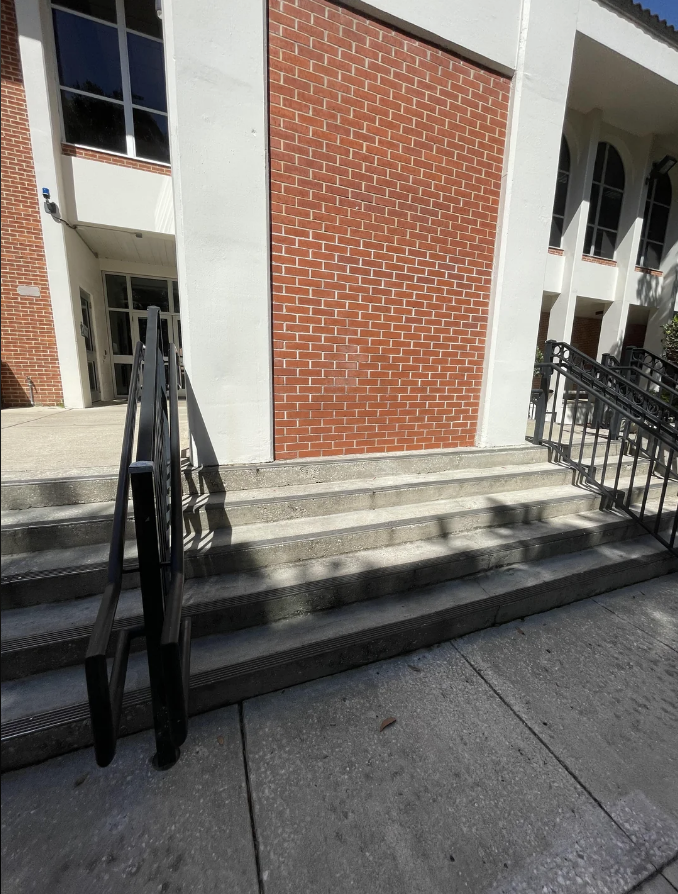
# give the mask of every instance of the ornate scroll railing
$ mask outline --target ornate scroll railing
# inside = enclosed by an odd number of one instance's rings
[[[596,362],[568,344],[550,341],[545,344],[541,383],[535,398],[535,441],[548,447],[555,457],[571,466],[576,472],[580,482],[604,494],[609,504],[624,510],[676,556],[676,531],[678,523],[678,435],[675,411],[661,399],[630,381],[614,369]]]
[[[156,742],[156,765],[160,768],[170,767],[177,759],[187,731],[187,709],[190,654],[190,619],[182,620],[184,570],[178,396],[180,368],[176,349],[171,345],[167,374],[162,354],[159,309],[149,307],[146,345],[137,344],[126,416],[109,560],[109,578],[87,650],[85,666],[96,761],[101,767],[109,764],[115,755],[131,639],[145,637]],[[130,570],[139,572],[144,622],[142,627],[119,630],[110,679],[107,664],[123,572]],[[129,488],[131,484],[139,566],[127,570],[123,564]],[[136,461],[131,463],[137,403],[140,399]]]

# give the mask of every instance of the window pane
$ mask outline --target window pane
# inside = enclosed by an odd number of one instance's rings
[[[614,147],[608,144],[607,162],[605,172],[605,184],[624,190],[625,178],[623,165],[620,155]]]
[[[106,274],[106,287],[108,306],[112,308],[129,308],[127,290],[127,285],[126,276],[118,275]]]
[[[612,232],[604,230],[599,230],[596,237],[596,241],[597,249],[596,254],[602,258],[613,259],[616,246],[616,232]]]
[[[99,23],[63,12],[54,9],[54,24],[60,84],[65,87],[70,87],[98,95],[122,100],[122,85],[117,28]]]
[[[134,34],[127,33],[132,100],[134,104],[161,111],[166,111],[167,107],[166,100],[163,44]]]
[[[105,101],[62,90],[62,102],[65,136],[66,141],[115,152],[126,153],[127,149],[123,106]]]
[[[669,208],[662,205],[658,205],[654,204],[649,218],[647,230],[647,238],[652,241],[663,243],[665,238],[669,212]]]
[[[162,38],[162,23],[157,14],[155,7],[155,0],[124,0],[126,24],[127,28],[147,34],[155,37]]]
[[[606,143],[602,142],[598,144],[593,176],[593,180],[597,182],[601,182],[603,167],[605,156]]]
[[[590,224],[586,229],[585,241],[584,246],[584,254],[590,255],[592,252],[593,232],[593,228]]]
[[[564,216],[565,212],[568,183],[568,174],[559,172],[556,187],[553,213],[557,215]]]
[[[114,23],[117,21],[115,0],[58,0],[59,5],[88,15]]]
[[[641,264],[643,266],[654,269],[658,269],[660,268],[663,251],[663,244],[649,242],[646,244],[645,257]]]
[[[622,201],[622,193],[616,190],[604,187],[602,193],[598,222],[598,226],[615,231],[618,227]]]
[[[670,206],[672,198],[672,188],[670,179],[667,174],[664,174],[654,181],[654,202],[668,206]]]
[[[131,378],[131,364],[119,364],[114,364],[115,375],[116,395],[121,397],[125,397],[128,395]]]
[[[166,280],[158,280],[146,278],[132,277],[131,282],[133,307],[137,310],[146,310],[151,306],[157,306],[162,312],[169,312],[169,303],[168,286]]]
[[[180,310],[178,284],[175,280],[172,283],[172,290],[174,305],[174,312],[179,314]]]
[[[163,162],[169,163],[170,159],[169,152],[168,124],[166,116],[155,114],[134,108],[133,115],[137,156]]]
[[[109,311],[111,333],[112,351],[114,355],[132,355],[132,343],[130,323],[130,317],[127,312],[113,311]]]
[[[560,248],[561,246],[563,227],[563,218],[554,216],[552,220],[549,244],[549,247]]]

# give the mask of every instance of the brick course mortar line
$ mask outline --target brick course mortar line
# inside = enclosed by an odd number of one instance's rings
[[[81,158],[143,171],[171,176],[171,167],[167,165],[130,157],[121,156],[106,152],[73,145],[66,143],[61,143],[61,149],[64,156]]]
[[[468,446],[475,442],[509,98],[509,79],[325,0],[271,0],[269,7],[269,48],[275,456],[280,459]]]
[[[2,159],[1,163],[2,245],[1,299],[2,319],[2,407],[27,406],[30,402],[30,393],[26,378],[30,377],[34,383],[36,404],[53,405],[62,402],[62,390],[40,218],[40,213],[19,51],[15,12],[12,0],[1,0],[1,115]],[[19,295],[20,286],[36,286],[40,292],[38,297]]]

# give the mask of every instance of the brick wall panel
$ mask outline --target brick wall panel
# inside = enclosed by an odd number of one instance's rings
[[[275,452],[278,459],[473,445],[477,423],[509,94],[509,80],[325,0],[271,0],[269,10],[271,191]]]
[[[1,60],[2,218],[2,263],[1,286],[2,316],[2,405],[10,407],[29,405],[29,388],[25,378],[30,377],[34,383],[36,404],[52,405],[62,401],[62,391],[40,219],[40,210],[36,184],[18,45],[14,5],[12,0],[1,0]],[[19,295],[19,286],[35,286],[41,291],[39,297]]]

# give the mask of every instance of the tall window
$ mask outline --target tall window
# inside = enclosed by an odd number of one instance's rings
[[[156,14],[154,0],[59,0],[52,5],[65,140],[71,143],[169,163],[168,125],[161,23]]]
[[[566,139],[562,135],[557,178],[549,246],[556,248],[561,248],[564,225],[566,202],[570,171],[570,152]]]
[[[672,197],[672,187],[668,174],[663,174],[652,179],[649,185],[645,208],[637,262],[639,266],[655,269],[660,267],[664,250],[667,226]]]
[[[617,242],[619,221],[625,183],[625,176],[622,160],[616,149],[608,143],[602,142],[598,144],[594,169],[589,211],[584,248],[584,254],[613,260]]]

